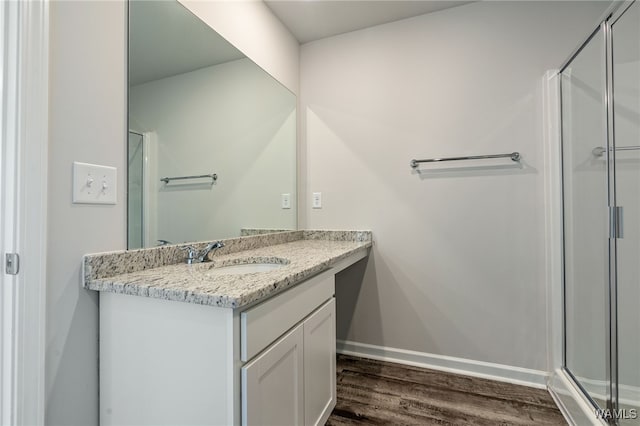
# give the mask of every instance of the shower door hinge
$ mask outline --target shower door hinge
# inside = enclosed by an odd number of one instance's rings
[[[619,239],[623,238],[623,207],[619,206],[614,207],[609,207],[610,231],[609,237],[613,239]]]
[[[7,253],[5,256],[5,270],[6,274],[13,275],[17,275],[19,271],[19,255],[16,253]]]

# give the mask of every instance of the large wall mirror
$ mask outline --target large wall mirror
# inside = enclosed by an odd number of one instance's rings
[[[296,229],[296,98],[293,94],[229,43],[177,1],[149,1],[135,0],[129,2],[128,115],[128,249],[156,246],[164,241],[177,243],[234,237],[260,230]]]

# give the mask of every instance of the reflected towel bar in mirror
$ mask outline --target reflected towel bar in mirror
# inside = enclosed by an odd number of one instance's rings
[[[208,178],[212,179],[212,185],[217,179],[217,174],[213,173],[211,174],[197,175],[191,176],[169,177],[165,177],[160,179],[160,181],[164,182],[166,184],[173,180],[197,179],[202,178]]]
[[[487,155],[473,156],[452,157],[442,158],[424,159],[418,160],[415,159],[411,160],[410,165],[413,168],[417,168],[420,163],[442,162],[445,161],[470,160],[488,159],[497,158],[511,158],[512,161],[520,161],[521,156],[519,152],[512,152],[513,153]]]
[[[614,150],[619,151],[640,150],[640,146],[622,146],[620,147],[616,147]],[[605,153],[607,149],[603,147],[597,147],[592,150],[592,154],[597,157],[601,156]]]

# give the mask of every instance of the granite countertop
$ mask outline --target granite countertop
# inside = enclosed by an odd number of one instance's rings
[[[365,252],[372,246],[371,233],[367,231],[359,231],[358,238],[353,238],[355,231],[347,231],[351,237],[347,238],[345,231],[293,231],[290,236],[271,237],[267,236],[245,237],[229,241],[229,245],[239,241],[244,248],[251,241],[257,248],[241,249],[227,253],[221,249],[213,254],[210,262],[192,264],[176,263],[165,265],[138,265],[128,268],[131,272],[110,274],[99,268],[115,256],[121,264],[123,256],[150,256],[143,250],[128,252],[118,252],[85,256],[84,287],[91,290],[141,296],[228,308],[239,308],[267,298],[298,283],[303,280],[329,268],[337,262],[354,254]],[[207,275],[211,268],[245,263],[282,263],[283,267],[265,272],[222,275]],[[105,268],[118,273],[117,267]],[[145,250],[150,252],[159,248]]]

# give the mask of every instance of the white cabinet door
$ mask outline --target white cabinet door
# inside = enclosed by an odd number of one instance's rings
[[[294,425],[300,425],[304,422],[303,381],[303,324],[300,324],[242,368],[242,425],[275,425],[279,426]]]
[[[333,298],[304,321],[304,397],[305,425],[324,425],[336,404],[336,342],[335,299]]]

